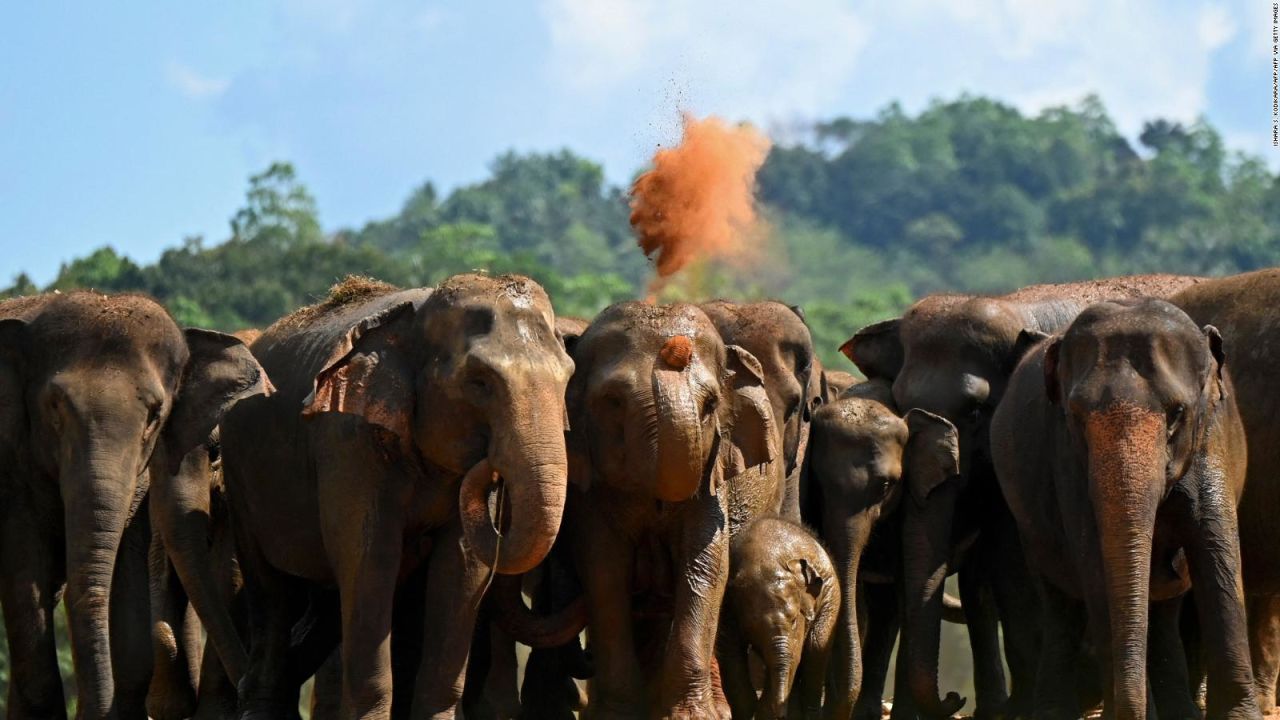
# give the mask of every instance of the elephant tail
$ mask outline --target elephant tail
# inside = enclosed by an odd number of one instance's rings
[[[495,576],[492,592],[494,607],[493,619],[501,629],[517,641],[533,648],[550,648],[562,646],[574,640],[587,624],[588,617],[585,596],[580,595],[562,609],[546,615],[539,615],[527,606],[521,594],[521,576],[514,575],[506,576]]]

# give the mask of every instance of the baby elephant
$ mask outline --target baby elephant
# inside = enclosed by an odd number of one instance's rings
[[[779,517],[765,517],[751,523],[732,539],[730,551],[730,571],[719,637],[719,652],[725,691],[735,718],[818,718],[828,657],[840,603],[840,591],[830,559],[818,539],[804,527]],[[765,670],[764,691],[758,702],[749,671],[749,652],[763,663]]]

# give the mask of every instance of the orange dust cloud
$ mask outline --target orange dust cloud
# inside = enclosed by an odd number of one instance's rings
[[[644,254],[655,261],[656,275],[649,288],[651,298],[668,278],[695,260],[714,258],[738,262],[751,255],[751,242],[760,236],[754,200],[755,177],[771,146],[768,138],[750,126],[731,126],[714,116],[699,120],[686,112],[683,116],[683,137],[677,146],[656,151],[651,169],[638,177],[630,192],[631,224]]]

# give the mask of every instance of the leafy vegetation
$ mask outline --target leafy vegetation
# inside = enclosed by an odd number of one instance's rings
[[[824,359],[841,367],[834,350],[856,327],[898,312],[917,296],[940,289],[995,292],[1027,284],[1133,272],[1159,271],[1223,274],[1280,262],[1280,183],[1260,159],[1227,152],[1219,134],[1204,122],[1186,126],[1161,120],[1149,122],[1134,145],[1119,133],[1097,98],[1027,116],[993,99],[966,97],[934,104],[914,117],[892,104],[872,119],[838,118],[815,124],[806,141],[773,149],[757,180],[770,237],[753,265],[703,265],[665,290],[663,298],[773,297],[804,306]],[[561,314],[589,316],[610,302],[644,295],[650,272],[629,231],[625,189],[607,184],[602,167],[565,150],[546,154],[503,154],[493,162],[489,178],[442,195],[429,181],[412,192],[396,215],[357,228],[323,232],[314,200],[288,163],[277,163],[250,178],[244,206],[231,217],[229,237],[217,244],[190,237],[149,265],[142,266],[108,246],[66,264],[48,289],[140,290],[161,299],[182,323],[230,330],[266,324],[321,295],[337,278],[357,272],[403,285],[430,285],[455,272],[473,269],[525,272],[547,286]],[[26,275],[18,275],[4,294],[27,294],[39,290]]]

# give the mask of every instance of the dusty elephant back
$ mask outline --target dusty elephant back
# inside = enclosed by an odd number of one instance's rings
[[[349,332],[363,320],[404,303],[419,305],[432,293],[430,288],[402,290],[381,283],[358,295],[344,296],[341,283],[332,290],[329,298],[321,303],[303,308],[279,320],[261,334],[250,347],[272,381],[282,402],[299,403],[313,390],[313,378],[343,349],[349,347]]]

